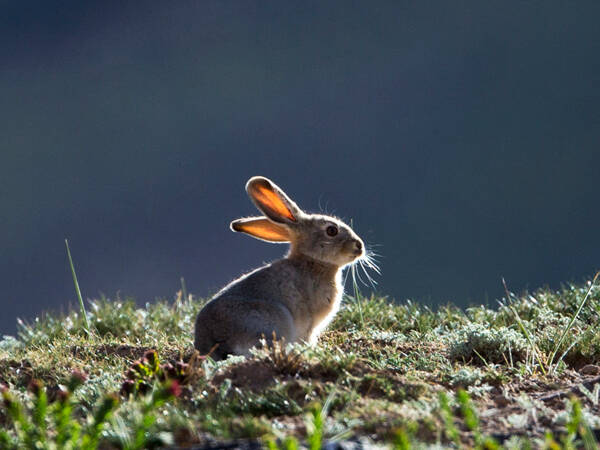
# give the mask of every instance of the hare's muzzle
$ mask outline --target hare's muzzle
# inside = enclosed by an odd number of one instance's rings
[[[353,252],[355,256],[361,256],[363,253],[363,243],[359,240],[353,240]]]

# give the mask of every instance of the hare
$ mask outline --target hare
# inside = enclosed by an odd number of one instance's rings
[[[319,214],[310,214],[303,211],[274,183],[267,178],[255,176],[246,183],[246,191],[255,205],[265,216],[242,218],[232,222],[230,226],[233,231],[245,233],[264,241],[290,244],[289,251],[285,257],[243,275],[226,286],[211,299],[198,314],[195,325],[195,348],[202,354],[210,353],[214,360],[224,359],[229,355],[248,355],[250,348],[260,343],[261,337],[283,339],[287,342],[306,342],[314,344],[322,330],[330,323],[339,308],[343,292],[341,274],[344,267],[365,255],[364,243],[348,225],[336,218]]]

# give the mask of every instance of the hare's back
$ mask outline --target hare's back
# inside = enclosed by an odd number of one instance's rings
[[[298,280],[303,275],[286,259],[275,261],[246,274],[233,281],[219,292],[215,298],[224,297],[229,297],[253,299],[258,299],[277,302],[282,301],[289,295],[289,292],[295,291]]]

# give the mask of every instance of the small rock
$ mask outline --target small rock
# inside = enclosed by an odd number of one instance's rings
[[[600,366],[591,364],[589,364],[584,366],[579,370],[580,374],[585,375],[600,375]]]

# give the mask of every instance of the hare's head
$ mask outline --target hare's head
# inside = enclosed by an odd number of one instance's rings
[[[350,227],[337,218],[318,214],[309,214],[303,211],[274,183],[265,177],[252,177],[246,185],[246,190],[252,201],[265,216],[239,219],[231,223],[231,230],[246,233],[256,238],[270,242],[291,243],[290,254],[307,257],[325,263],[341,267],[363,257],[365,253],[363,242]]]

